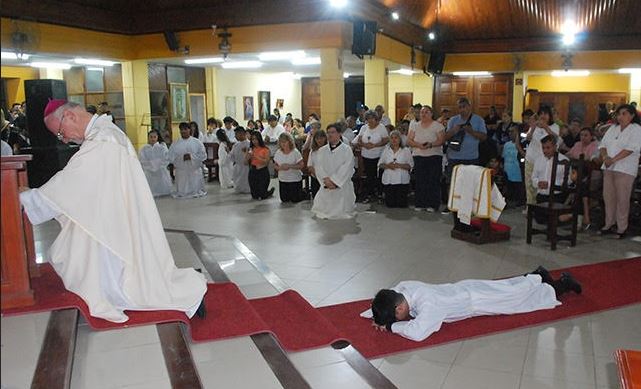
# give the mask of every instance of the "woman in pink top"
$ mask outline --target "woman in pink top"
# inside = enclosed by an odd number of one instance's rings
[[[583,154],[583,159],[588,161],[593,159],[593,158],[597,157],[598,143],[593,136],[592,129],[589,127],[583,127],[580,132],[580,141],[574,144],[574,145],[568,152],[566,156],[572,159],[579,159]]]

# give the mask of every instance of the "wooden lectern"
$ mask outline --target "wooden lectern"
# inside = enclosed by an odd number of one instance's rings
[[[19,197],[19,187],[28,187],[27,170],[27,162],[32,159],[32,155],[13,156],[1,157],[1,230],[0,250],[1,254],[1,309],[6,309],[33,305],[35,301],[30,283],[30,276],[38,276],[35,260],[35,250],[32,227],[27,217],[22,212]]]

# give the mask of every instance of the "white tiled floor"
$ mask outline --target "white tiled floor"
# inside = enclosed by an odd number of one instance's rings
[[[434,283],[455,281],[464,278],[493,278],[528,272],[540,264],[552,269],[641,255],[641,243],[632,239],[619,242],[582,233],[575,249],[562,242],[557,252],[550,251],[543,238],[536,237],[532,245],[525,245],[524,238],[525,219],[519,211],[507,211],[502,219],[514,228],[510,242],[477,246],[449,238],[451,217],[404,210],[389,210],[376,205],[369,207],[360,205],[358,218],[348,221],[318,221],[311,218],[309,203],[283,207],[276,198],[263,202],[252,202],[227,190],[221,192],[214,183],[205,198],[181,201],[165,198],[157,200],[164,227],[237,237],[290,287],[297,290],[314,305],[321,306],[371,297],[379,289],[405,279],[416,279]],[[373,364],[400,388],[533,388],[576,388],[601,389],[617,387],[617,376],[611,353],[618,347],[641,349],[641,303],[632,306],[544,325],[472,339],[372,360]],[[159,388],[170,387],[155,325],[105,332],[93,332],[82,324],[79,329],[72,383],[74,388]],[[281,386],[250,339],[246,337],[202,344],[190,344],[204,387],[267,388]],[[30,384],[49,314],[2,318],[2,388],[25,388]],[[324,348],[289,355],[291,359],[314,388],[360,388],[368,386],[347,364],[339,352]],[[248,298],[268,296],[278,293],[236,249],[229,239],[200,235],[205,247]],[[178,266],[202,266],[188,242],[180,233],[167,233]],[[36,230],[37,247],[46,247],[58,228],[52,223]]]

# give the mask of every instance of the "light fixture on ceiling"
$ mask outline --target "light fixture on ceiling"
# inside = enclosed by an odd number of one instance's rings
[[[82,65],[103,66],[113,66],[116,62],[104,60],[87,58],[74,58],[74,63]]]
[[[587,70],[555,70],[550,73],[554,77],[573,77],[588,76],[591,72]]]
[[[391,18],[396,21],[400,19],[400,16],[398,12],[396,11],[395,11],[391,13]]]
[[[434,40],[436,39],[436,34],[433,32],[429,32],[428,37],[429,39],[433,41]]]
[[[39,68],[60,69],[66,70],[71,68],[71,64],[66,63],[54,62],[33,62],[29,64],[32,67]]]
[[[6,60],[16,60],[20,59],[22,60],[26,60],[31,56],[28,54],[17,54],[13,52],[8,52],[2,51],[1,54],[1,59]]]
[[[401,69],[390,71],[389,73],[399,74],[404,75],[413,75],[414,73],[414,71],[410,69],[402,68]]]
[[[350,77],[350,73],[346,72],[343,73],[343,78],[348,78]]]
[[[347,4],[347,0],[329,0],[330,5],[335,8],[342,8],[346,6]]]
[[[453,72],[452,74],[456,76],[491,76],[492,74],[488,71],[460,71],[458,72]]]
[[[281,51],[267,52],[263,52],[258,55],[259,61],[272,61],[291,60],[295,58],[306,58],[306,53],[302,50],[297,50],[293,51]]]
[[[220,57],[212,57],[208,58],[190,59],[188,59],[184,60],[185,64],[201,64],[216,63],[220,63],[224,61],[224,59]]]
[[[641,74],[641,68],[620,68],[619,70],[618,68],[618,73],[623,74]]]
[[[93,71],[104,72],[104,68],[100,67],[87,67],[86,70],[89,71]]]
[[[227,69],[243,69],[258,68],[262,67],[263,63],[259,61],[238,61],[234,62],[223,62],[221,65],[222,68]]]
[[[299,66],[317,65],[321,64],[321,58],[319,57],[305,57],[303,58],[293,58],[291,61],[292,65]]]
[[[565,46],[570,46],[574,44],[576,39],[577,27],[575,23],[571,20],[566,20],[563,25],[561,30],[562,36],[562,41]]]

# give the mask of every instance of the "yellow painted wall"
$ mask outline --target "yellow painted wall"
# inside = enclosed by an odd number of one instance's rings
[[[424,74],[415,74],[411,76],[391,73],[388,77],[388,97],[389,107],[385,107],[387,113],[392,123],[395,123],[403,118],[396,118],[396,93],[413,93],[413,104],[418,104],[431,105],[433,97],[433,89],[434,79]]]
[[[277,99],[284,99],[284,107],[281,111],[281,115],[291,112],[295,118],[301,118],[301,82],[290,75],[283,73],[249,72],[242,71],[218,69],[216,73],[216,101],[214,105],[215,114],[211,114],[221,120],[226,115],[225,108],[225,96],[232,96],[236,97],[236,120],[242,125],[247,124],[243,119],[243,96],[254,96],[254,119],[258,119],[258,91],[270,91],[271,111],[275,108]]]
[[[630,93],[630,75],[626,74],[617,74],[597,73],[582,77],[554,77],[550,75],[541,75],[537,74],[529,75],[527,79],[527,89],[537,89],[544,92],[619,92]]]
[[[0,74],[1,78],[6,79],[7,91],[7,98],[9,106],[15,102],[20,102],[25,101],[24,79],[25,80],[39,79],[39,73],[38,69],[29,67],[11,66],[2,66],[0,69]]]

